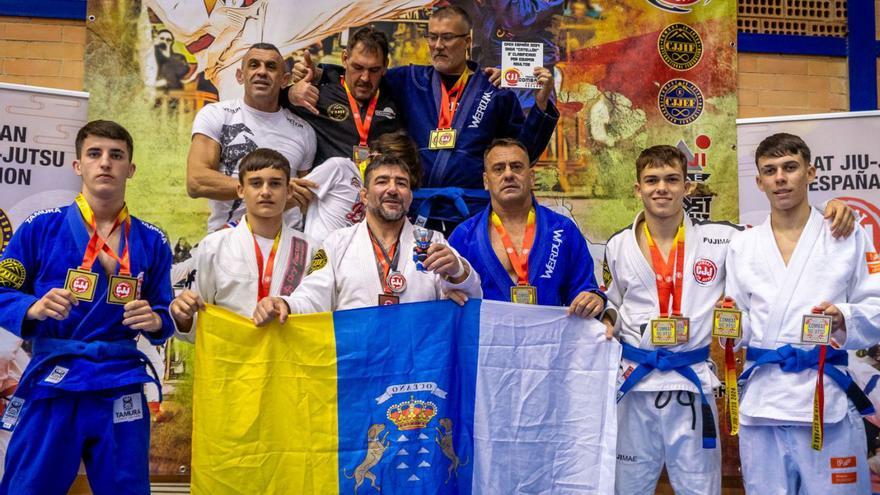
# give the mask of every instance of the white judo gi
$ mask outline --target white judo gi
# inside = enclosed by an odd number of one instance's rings
[[[224,229],[209,234],[201,241],[194,257],[195,283],[192,289],[207,303],[222,306],[246,317],[251,317],[257,304],[258,290],[258,279],[257,260],[253,236],[244,217],[241,222],[233,228]],[[304,278],[317,246],[308,236],[284,225],[275,258],[269,294],[273,296],[285,296],[291,294]],[[195,332],[177,332],[175,336],[189,342],[194,342]],[[270,248],[261,248],[264,264],[268,262]],[[196,328],[195,320],[191,328]]]
[[[826,360],[824,383],[824,447],[820,452],[811,449],[811,428],[817,371],[809,366],[808,355],[816,346],[801,343],[802,317],[825,300],[839,308],[845,319],[846,333],[831,336],[845,349],[867,348],[880,341],[880,266],[870,240],[860,227],[847,239],[834,239],[820,211],[813,210],[786,267],[777,246],[769,218],[762,224],[733,236],[728,253],[726,292],[743,312],[743,345],[748,346],[740,411],[740,449],[745,487],[748,494],[870,494],[870,484],[866,455],[866,442],[863,423],[850,397],[858,397],[857,393],[847,394],[829,373],[846,373],[846,352],[828,348],[829,353],[841,354],[836,366]],[[788,372],[775,362],[758,367],[748,376],[749,369],[763,350],[773,351],[782,348],[778,353],[791,356],[786,364]]]
[[[347,158],[335,157],[327,160],[310,171],[304,178],[318,184],[318,188],[313,190],[316,197],[308,204],[303,231],[319,244],[333,231],[361,222],[365,216],[365,206],[360,199],[360,190],[362,186],[361,174],[354,162]]]
[[[291,296],[281,296],[287,301],[293,314],[314,313],[375,306],[378,305],[378,296],[383,293],[383,285],[380,279],[375,256],[366,221],[331,233],[325,240],[312,262],[309,274]],[[415,242],[412,225],[407,219],[401,231],[399,248],[400,252],[398,269],[406,279],[406,289],[399,296],[399,303],[431,301],[445,298],[445,291],[455,289],[463,291],[471,298],[480,298],[482,294],[478,273],[471,269],[467,279],[459,284],[454,284],[432,272],[418,271],[412,257]],[[441,232],[434,231],[431,243],[447,243]]]
[[[738,228],[732,224],[711,222],[696,223],[684,215],[685,239],[681,312],[691,320],[688,343],[666,347],[658,352],[693,356],[690,368],[700,383],[700,387],[675,370],[652,369],[618,402],[618,429],[616,493],[629,495],[653,493],[664,463],[676,494],[720,494],[720,448],[717,444],[718,420],[712,391],[719,383],[708,357],[714,306],[724,289],[725,261],[729,239]],[[659,317],[659,302],[653,266],[639,248],[636,232],[644,213],[639,213],[632,225],[608,238],[603,271],[609,306],[618,312],[616,327],[624,347],[635,347],[647,354],[658,350],[651,342],[650,320]],[[626,388],[627,380],[640,366],[628,358],[625,349],[619,381]],[[702,388],[712,414],[712,423],[705,422],[699,388]],[[703,448],[708,435],[714,432],[715,447]]]

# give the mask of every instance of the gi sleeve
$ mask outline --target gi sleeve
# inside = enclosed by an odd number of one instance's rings
[[[737,307],[742,313],[741,325],[743,338],[735,345],[735,351],[749,344],[751,331],[749,314],[750,304],[750,293],[743,277],[743,272],[738,269],[738,263],[742,263],[741,258],[741,249],[742,234],[738,232],[732,236],[727,252],[725,262],[725,270],[726,274],[725,285],[725,296],[729,297],[733,299]]]
[[[564,305],[569,306],[574,299],[582,292],[591,292],[600,296],[607,306],[608,297],[599,289],[595,274],[594,262],[584,237],[573,223],[567,223],[567,234],[572,240],[572,248],[568,252],[568,261],[566,269],[568,274],[563,290],[562,296]]]
[[[482,291],[480,277],[471,263],[468,261],[469,269],[469,273],[466,279],[460,283],[456,284],[449,281],[443,277],[435,275],[439,281],[438,288],[442,291],[438,295],[438,299],[446,299],[445,293],[451,290],[458,290],[463,292],[470,298],[482,298]],[[438,243],[449,245],[446,240],[439,232],[435,232],[435,236],[431,241]],[[450,245],[450,249],[461,259],[464,259],[455,248]]]
[[[212,236],[208,236],[201,241],[198,246],[191,251],[193,255],[193,265],[195,272],[195,279],[191,290],[197,294],[206,304],[215,304],[216,298],[215,257],[216,250],[213,246],[213,242]],[[182,331],[175,326],[175,330],[174,337],[182,341],[195,344],[198,313],[193,316],[192,324],[189,331]]]
[[[287,302],[291,314],[300,314],[317,313],[333,311],[336,306],[336,275],[334,253],[332,249],[326,249],[327,243],[315,252],[306,276],[290,296],[279,296]]]
[[[853,268],[847,293],[847,303],[834,303],[842,314],[844,318],[846,329],[845,335],[838,335],[842,332],[836,332],[834,338],[844,349],[862,349],[870,347],[880,342],[880,256],[874,249],[871,242],[863,228],[857,224],[853,237],[856,244],[855,255],[856,259],[852,261]]]
[[[603,259],[603,280],[605,299],[606,302],[604,314],[609,314],[614,321],[614,329],[616,334],[620,331],[621,325],[619,314],[619,309],[622,304],[624,295],[619,283],[615,281],[619,279],[617,269],[617,262],[613,252],[613,245],[610,241],[606,246],[606,248]]]
[[[15,232],[0,259],[0,318],[0,327],[4,328],[17,336],[25,338],[35,325],[34,321],[25,320],[28,309],[40,299],[34,293],[34,279],[39,270],[40,265],[38,259],[40,248],[37,242],[42,237],[35,232],[36,228],[34,222],[25,223]]]
[[[163,235],[160,241],[156,242],[152,250],[153,258],[143,283],[142,298],[150,303],[151,309],[160,316],[162,323],[161,330],[154,332],[142,332],[152,345],[161,345],[174,333],[176,326],[170,314],[169,307],[173,294],[171,280],[171,273],[172,253],[167,239]]]
[[[316,135],[313,127],[309,123],[304,121],[305,129],[304,143],[305,147],[302,162],[295,167],[299,171],[308,171],[313,167],[317,144],[316,141]]]

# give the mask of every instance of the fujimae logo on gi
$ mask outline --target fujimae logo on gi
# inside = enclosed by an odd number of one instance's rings
[[[413,487],[420,483],[437,483],[435,464],[444,462],[446,478],[443,484],[456,483],[459,468],[467,464],[469,459],[462,460],[455,451],[453,438],[454,426],[452,418],[440,416],[448,394],[432,381],[388,386],[380,396],[375,398],[378,413],[384,412],[384,421],[372,423],[367,430],[365,447],[357,465],[353,467],[343,467],[343,475],[354,482],[355,491],[366,481],[378,492],[384,487]],[[375,420],[378,414],[370,416]]]

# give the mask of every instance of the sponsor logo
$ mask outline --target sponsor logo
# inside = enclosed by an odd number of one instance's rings
[[[70,286],[73,292],[80,294],[85,293],[90,289],[90,283],[89,279],[83,276],[76,276],[73,280]]]
[[[16,259],[12,258],[8,258],[0,261],[0,286],[5,287],[9,287],[15,289],[20,289],[23,285],[26,279],[26,271],[22,263]]]
[[[471,122],[468,127],[471,128],[478,128],[494,92],[494,90],[490,90],[483,93],[473,116]]]
[[[545,272],[540,277],[543,278],[548,279],[552,277],[563,240],[562,234],[563,230],[559,229],[554,231],[553,236],[553,243],[551,246],[549,259],[545,265]]]
[[[119,423],[128,422],[142,419],[144,416],[142,396],[139,392],[120,397],[114,401],[113,410],[113,423]]]
[[[855,484],[857,481],[857,472],[853,471],[854,472],[835,473],[831,473],[831,480],[832,484]]]
[[[621,462],[634,463],[638,462],[638,456],[634,455],[621,454],[617,454],[617,461]]]
[[[830,462],[831,469],[853,468],[857,466],[857,460],[855,456],[848,457],[831,457]]]
[[[700,4],[706,5],[712,0],[647,0],[652,6],[667,12],[682,14],[690,13],[693,9],[692,8]]]
[[[837,199],[844,202],[857,213],[860,218],[859,222],[866,231],[876,252],[880,247],[880,209],[871,202],[861,198],[851,197],[838,197]],[[867,263],[873,263],[873,261],[866,258]],[[871,253],[876,256],[878,253]]]
[[[158,227],[148,222],[138,219],[142,225],[148,229],[153,231],[160,235],[161,240],[163,245],[168,243],[167,237],[164,231]]]
[[[662,31],[658,39],[658,51],[663,61],[670,67],[676,70],[685,71],[693,68],[700,62],[703,51],[702,41],[698,32],[687,24],[677,23],[668,26]]]
[[[709,244],[714,245],[718,245],[729,244],[731,239],[727,238],[714,238],[704,237],[702,242]]]
[[[345,106],[339,103],[334,103],[327,108],[327,114],[330,119],[339,122],[343,121],[347,119],[349,115],[349,109]]]
[[[15,427],[19,419],[24,402],[24,399],[17,397],[12,397],[0,421],[0,428],[10,431]]]
[[[394,110],[390,107],[386,107],[376,111],[374,116],[386,118],[386,119],[396,119],[396,114]]]
[[[43,381],[47,383],[54,384],[61,382],[69,371],[69,369],[61,366],[56,366],[50,373]]]
[[[35,218],[44,214],[51,213],[59,213],[62,211],[58,208],[52,208],[48,209],[44,209],[38,210],[31,214],[24,222],[24,223],[28,224],[32,222]]]
[[[322,247],[314,255],[306,275],[308,275],[312,273],[323,268],[327,265],[328,259],[326,253]]]
[[[706,259],[700,259],[695,262],[693,269],[693,275],[698,284],[703,285],[707,285],[715,279],[718,270],[716,265],[713,261]]]
[[[519,70],[515,68],[510,68],[504,72],[503,76],[505,80],[509,85],[513,86],[517,85],[521,75]]]
[[[352,208],[346,215],[346,220],[352,225],[359,223],[364,219],[365,215],[365,204],[359,201],[357,201],[352,204]]]
[[[698,119],[704,109],[704,101],[702,93],[696,84],[684,79],[673,79],[665,83],[661,88],[658,95],[658,106],[663,116],[671,123],[677,125],[686,125],[692,123]]]
[[[123,281],[123,282],[118,283],[114,289],[114,296],[119,299],[126,299],[132,294],[133,288],[131,284],[127,282]]]

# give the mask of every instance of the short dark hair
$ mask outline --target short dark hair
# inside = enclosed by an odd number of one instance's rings
[[[676,147],[669,145],[655,145],[642,151],[636,161],[636,180],[640,181],[641,175],[645,168],[654,167],[662,167],[667,165],[680,168],[684,179],[687,179],[687,159],[684,153]]]
[[[242,158],[239,164],[239,174],[238,176],[240,184],[244,185],[244,178],[247,173],[269,168],[280,170],[285,174],[287,180],[289,181],[291,174],[291,167],[289,161],[280,153],[274,150],[266,148],[259,148],[252,151]]]
[[[75,144],[76,158],[81,159],[82,147],[86,138],[90,136],[100,137],[115,140],[124,141],[126,144],[129,162],[133,160],[133,139],[129,132],[122,126],[116,122],[105,120],[94,120],[81,127],[76,135]]]
[[[371,142],[370,150],[378,156],[397,159],[406,165],[406,170],[410,176],[411,189],[415,190],[419,187],[421,179],[421,167],[418,149],[415,144],[405,131],[399,130],[397,131],[383,134]],[[371,160],[367,167],[368,171],[375,160]],[[364,182],[367,183],[367,173],[365,169],[364,178]]]
[[[393,155],[377,155],[372,157],[364,171],[364,188],[369,186],[370,177],[375,170],[384,166],[395,167],[399,168],[409,176],[410,182],[410,189],[413,190],[417,189],[417,183],[414,182],[414,178],[412,170],[409,165],[404,160],[397,156]]]
[[[245,53],[245,56],[242,56],[242,67],[245,62],[247,53],[255,49],[273,51],[277,53],[282,59],[284,58],[279,49],[273,44],[264,42],[260,42],[251,45]]]
[[[489,154],[494,148],[501,147],[516,147],[524,151],[529,161],[531,161],[528,150],[522,142],[514,138],[508,138],[495,138],[485,150],[483,155],[484,167],[485,167],[487,158]]]
[[[350,54],[357,44],[361,44],[365,50],[373,52],[378,51],[380,52],[385,63],[387,65],[389,58],[389,44],[388,39],[385,33],[370,26],[366,26],[359,29],[349,38],[347,46]]]
[[[809,148],[802,138],[796,135],[785,133],[777,133],[765,138],[758,146],[755,152],[755,162],[756,166],[760,158],[776,158],[788,155],[795,155],[800,154],[808,166],[811,164],[811,152]]]
[[[463,19],[469,31],[473,28],[473,22],[468,13],[462,7],[455,5],[448,5],[436,9],[432,12],[431,17],[441,19],[446,18],[459,17]]]
[[[167,33],[171,35],[172,39],[176,39],[174,35],[170,30],[164,28],[157,31],[156,34],[157,37],[163,33]]]

